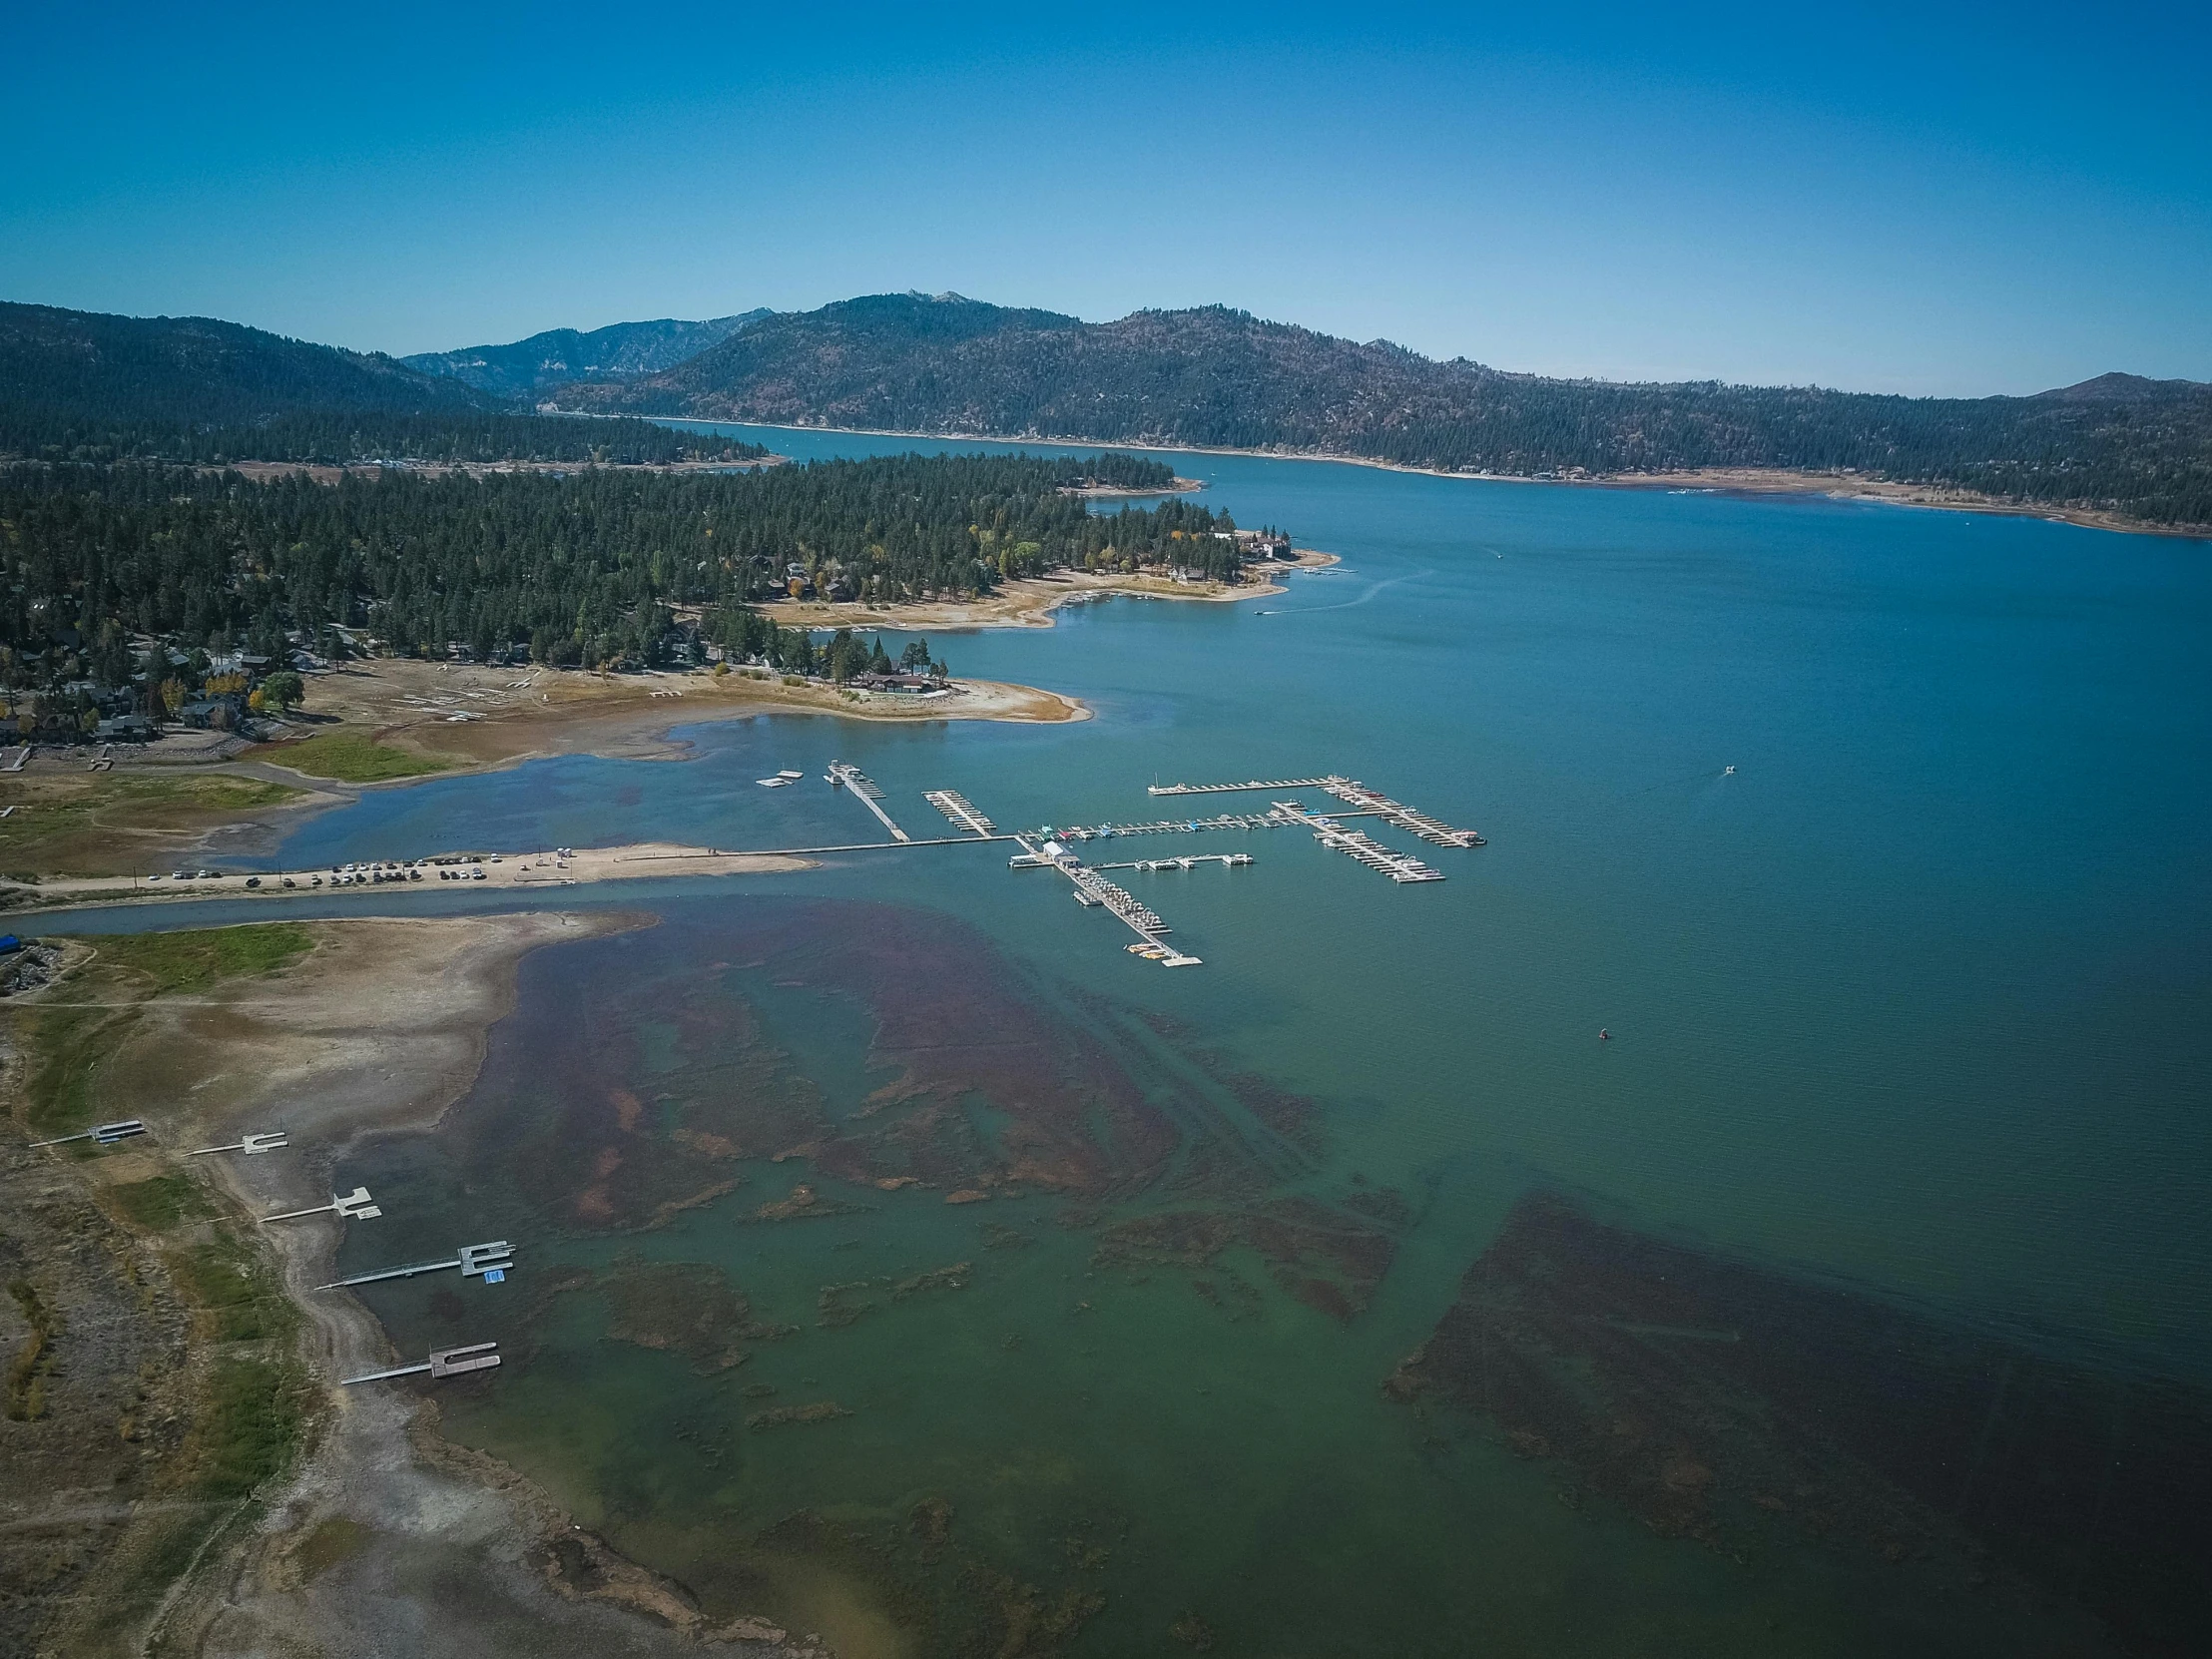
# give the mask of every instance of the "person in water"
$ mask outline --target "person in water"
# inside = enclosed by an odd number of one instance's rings
[[[1599,1034],[1599,1040],[1604,1041],[1610,1041],[1610,1036],[1609,1029],[1601,1028]]]

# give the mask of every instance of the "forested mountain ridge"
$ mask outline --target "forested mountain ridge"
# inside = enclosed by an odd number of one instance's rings
[[[580,379],[617,379],[670,369],[746,326],[776,313],[764,307],[728,316],[703,320],[661,319],[611,324],[587,331],[556,327],[507,344],[486,344],[449,351],[411,354],[397,360],[425,374],[450,378],[500,396],[524,398],[544,388]]]
[[[406,457],[439,461],[560,460],[669,461],[704,450],[748,449],[631,420],[579,420],[542,417],[458,380],[427,375],[382,354],[352,352],[210,318],[130,317],[0,301],[0,457],[100,462],[133,457],[200,463],[257,460],[344,461]]]
[[[2158,524],[2212,524],[2212,385],[2117,375],[2034,397],[1939,399],[1713,382],[1619,383],[1506,373],[1461,358],[1439,363],[1383,340],[1361,344],[1221,307],[1136,313],[1104,324],[944,295],[877,295],[766,318],[670,370],[613,384],[579,383],[561,389],[562,406],[603,412],[944,433],[1345,454],[1443,470],[1526,476],[1646,474],[1709,467],[1835,470],[1965,489],[2016,502],[2100,508]]]

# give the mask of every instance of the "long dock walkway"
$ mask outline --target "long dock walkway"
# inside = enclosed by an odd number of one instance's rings
[[[1167,797],[1246,792],[1263,792],[1310,788],[1325,788],[1333,783],[1344,781],[1333,776],[1283,780],[1258,780],[1240,783],[1191,785],[1186,784],[1148,786],[1148,794],[1157,797]]]
[[[1396,852],[1362,832],[1345,829],[1331,818],[1306,814],[1294,804],[1278,804],[1278,808],[1295,813],[1313,831],[1316,838],[1399,883],[1445,880],[1444,874],[1410,855]]]
[[[1186,954],[1163,941],[1170,928],[1160,915],[1055,842],[1023,835],[1015,836],[1025,855],[1019,861],[1023,866],[1055,868],[1073,884],[1077,901],[1085,906],[1106,908],[1138,935],[1139,942],[1129,947],[1133,952],[1168,967],[1201,965],[1201,959]]]
[[[1265,791],[1271,792],[1310,788],[1325,790],[1362,814],[1373,815],[1435,844],[1466,848],[1487,844],[1476,830],[1456,829],[1339,774],[1307,779],[1197,785],[1183,784],[1149,787],[1148,793],[1156,797]]]
[[[1371,814],[1435,844],[1466,848],[1487,844],[1476,830],[1456,829],[1353,781],[1338,779],[1321,785],[1326,791],[1359,811]]]
[[[882,823],[895,841],[906,842],[912,838],[889,817],[880,804],[883,791],[854,766],[840,761],[832,761],[829,765],[825,780],[834,787],[845,787]]]

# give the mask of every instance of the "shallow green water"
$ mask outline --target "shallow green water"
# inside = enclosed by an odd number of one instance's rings
[[[439,1138],[376,1149],[355,1164],[393,1219],[348,1240],[358,1265],[502,1233],[521,1247],[514,1284],[374,1297],[402,1345],[497,1336],[515,1357],[491,1383],[447,1391],[449,1427],[544,1479],[619,1544],[729,1607],[764,1604],[861,1650],[954,1651],[1020,1603],[1041,1653],[1062,1617],[1076,1653],[1179,1651],[1168,1627],[1196,1612],[1220,1653],[2068,1652],[2095,1638],[2006,1590],[1964,1595],[1937,1552],[1899,1562],[1779,1527],[1752,1548],[1667,1536],[1473,1412],[1385,1397],[1381,1383],[1428,1335],[1526,1193],[1557,1190],[1639,1230],[1900,1305],[2103,1372],[2212,1381],[2212,1144],[2205,1072],[2211,1023],[2212,573],[2206,545],[1879,506],[1487,485],[1254,458],[1180,457],[1244,523],[1279,522],[1346,563],[1236,607],[1117,601],[1067,612],[1053,631],[940,638],[954,670],[1079,694],[1100,718],[1071,728],[860,728],[769,719],[695,729],[687,764],[563,761],[381,794],[300,831],[282,861],[670,835],[731,846],[852,839],[872,822],[818,780],[832,756],[860,764],[915,833],[938,829],[922,790],[957,788],[1006,828],[1158,817],[1147,783],[1346,773],[1490,839],[1481,850],[1419,849],[1449,880],[1398,888],[1295,832],[1148,838],[1110,856],[1250,849],[1252,868],[1120,875],[1207,965],[1168,973],[1127,956],[1120,927],[990,846],[850,856],[800,878],[649,890],[663,927],[536,956],[476,1093]],[[1179,1149],[1164,1169],[1116,1165],[1082,1205],[1032,1179],[1014,1198],[948,1208],[943,1185],[886,1192],[747,1141],[713,1168],[740,1186],[656,1225],[644,1192],[594,1219],[564,1158],[667,1141],[698,1110],[789,1095],[842,1125],[900,1068],[869,1050],[885,1005],[956,1026],[964,973],[1041,1048],[1075,1040],[1163,1117]],[[1402,1195],[1385,1274],[1333,1314],[1242,1238],[1197,1267],[1102,1254],[1118,1221],[1187,1208],[1221,1215],[1301,1194],[1345,1217],[1380,1189]],[[711,1263],[782,1338],[744,1341],[737,1366],[607,1337],[647,1262]],[[982,1092],[949,1105],[982,1168],[1023,1105]],[[751,1221],[803,1181],[846,1215]],[[865,1282],[869,1312],[826,1324],[823,1287]],[[1288,1132],[1239,1073],[1315,1104]],[[748,1428],[759,1411],[819,1400],[850,1415]],[[854,963],[895,933],[898,966],[856,988]],[[786,453],[893,445],[775,432]],[[1025,1089],[978,1045],[945,1063]],[[940,1551],[913,1506],[941,1498],[953,1515]],[[846,951],[779,967],[795,936]],[[961,1262],[962,1288],[894,1289]],[[752,779],[802,766],[804,787],[767,793]],[[651,1193],[699,1189],[705,1163]]]

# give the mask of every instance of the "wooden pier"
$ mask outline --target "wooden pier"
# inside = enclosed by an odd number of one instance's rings
[[[834,787],[845,787],[878,819],[896,841],[905,842],[911,838],[889,817],[880,804],[884,792],[854,766],[840,761],[831,761],[826,774],[826,781]]]
[[[994,824],[956,791],[933,791],[924,793],[924,798],[942,814],[954,827],[982,836],[992,836],[995,830]]]

